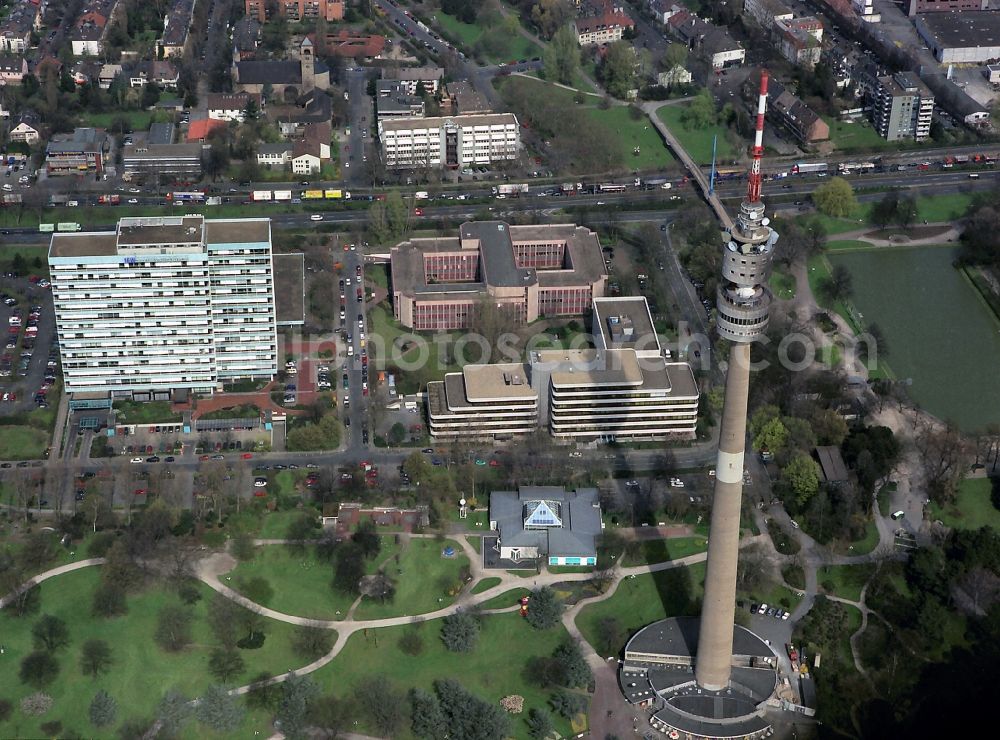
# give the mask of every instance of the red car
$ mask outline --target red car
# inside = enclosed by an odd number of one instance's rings
[[[250,453],[243,453],[241,456],[242,459],[247,460],[252,459],[253,455]]]
[[[488,463],[490,467],[499,467],[500,463],[495,459],[491,459]]]
[[[206,461],[210,459],[210,456],[206,454],[202,455],[199,458],[200,461]]]
[[[414,208],[414,215],[417,216],[423,216],[424,212],[422,208],[418,207]]]
[[[264,489],[258,488],[259,489],[254,489],[254,496],[257,497],[264,497],[267,495],[265,490]]]
[[[138,496],[140,495],[144,495],[147,493],[146,489],[140,488],[138,488],[134,490],[134,495]]]

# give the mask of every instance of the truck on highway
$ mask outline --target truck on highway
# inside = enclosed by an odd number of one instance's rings
[[[302,197],[304,199],[323,199],[324,195],[324,191],[321,189],[311,189],[303,192]]]
[[[504,196],[502,197],[512,196],[516,197],[529,192],[529,185],[525,183],[519,183],[517,184],[502,184],[492,188],[493,194],[498,197]]]
[[[49,223],[39,223],[39,233],[51,233],[55,231],[55,224]]]
[[[344,199],[344,191],[340,189],[325,189],[325,199]]]
[[[564,195],[568,195],[573,194],[581,190],[583,186],[582,183],[571,183],[564,183],[560,186],[560,190]]]
[[[425,200],[430,198],[428,191],[418,191],[414,193],[414,199],[419,200]]]
[[[206,198],[206,205],[221,205],[221,196],[210,196]]]
[[[288,190],[275,190],[273,193],[273,200],[278,201],[291,201],[292,197],[292,191]]]
[[[255,202],[272,201],[272,194],[270,190],[256,190],[252,192],[252,200]]]
[[[671,189],[672,185],[666,178],[648,178],[644,183],[647,188],[656,189],[656,188],[663,189]]]
[[[98,203],[102,205],[120,205],[120,195],[116,194],[106,194],[104,195],[100,195],[98,199]]]
[[[806,174],[825,173],[828,169],[828,164],[825,162],[800,162],[793,165],[792,170],[792,174]]]
[[[59,222],[56,226],[56,231],[61,232],[77,232],[82,230],[82,226],[78,223],[74,222]]]
[[[6,206],[17,204],[22,202],[22,195],[19,193],[4,193],[3,198],[3,204]]]

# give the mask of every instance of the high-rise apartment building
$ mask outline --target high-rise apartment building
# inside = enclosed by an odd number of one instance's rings
[[[905,139],[926,140],[930,135],[930,128],[934,105],[934,96],[927,86],[913,72],[900,72],[893,75],[878,78],[878,86],[874,93],[873,119],[875,128],[882,137],[890,141]]]
[[[67,392],[109,392],[114,396],[139,398],[161,397],[175,389],[211,392],[219,382],[241,378],[271,378],[277,373],[277,344],[274,282],[269,219],[206,219],[200,215],[122,218],[113,232],[53,233],[48,254],[59,344]]]

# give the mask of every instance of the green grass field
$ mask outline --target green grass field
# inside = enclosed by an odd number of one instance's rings
[[[257,548],[257,554],[253,560],[241,563],[229,574],[226,584],[239,591],[239,580],[262,576],[272,587],[274,595],[268,606],[280,612],[303,617],[332,620],[343,619],[356,597],[333,589],[331,583],[333,576],[333,565],[321,561],[310,551],[301,556],[292,554],[285,545],[270,545]],[[382,550],[375,559],[367,562],[367,573],[374,573],[379,563],[392,555],[395,549],[392,538],[382,538]]]
[[[727,129],[720,125],[713,125],[705,128],[687,129],[681,121],[684,105],[665,105],[656,110],[656,114],[672,133],[677,137],[681,144],[696,163],[703,165],[711,165],[712,159],[713,137],[717,136],[716,163],[720,166],[728,163],[737,156],[727,138]]]
[[[471,594],[479,594],[501,583],[501,579],[498,577],[489,577],[479,580],[471,590]]]
[[[494,704],[506,695],[519,694],[525,698],[524,713],[510,717],[514,738],[528,738],[525,720],[531,708],[546,709],[549,693],[528,680],[525,675],[531,660],[549,656],[558,644],[568,636],[561,624],[545,633],[534,630],[517,614],[484,616],[478,647],[470,653],[453,653],[446,650],[440,640],[441,619],[399,627],[371,630],[353,635],[342,652],[335,660],[312,675],[324,692],[332,692],[339,696],[347,695],[362,679],[384,674],[403,691],[412,687],[431,690],[434,679],[449,678],[460,680],[465,689]],[[423,649],[419,655],[410,656],[398,648],[400,637],[408,630],[415,630],[423,640]],[[561,737],[569,737],[574,731],[567,721],[553,713],[553,720]],[[392,736],[396,738],[412,738],[408,726]],[[362,719],[361,732],[369,730]]]
[[[448,35],[458,38],[465,47],[467,52],[473,48],[477,41],[486,33],[499,34],[505,42],[502,48],[498,48],[497,53],[490,53],[485,56],[486,61],[493,63],[501,63],[540,56],[542,50],[537,44],[519,34],[509,34],[503,29],[488,29],[475,24],[467,24],[439,10],[433,18]]]
[[[630,169],[646,170],[663,168],[675,161],[660,135],[645,115],[637,119],[632,119],[628,106],[613,106],[605,110],[595,107],[587,109],[587,114],[600,123],[608,132],[608,142],[614,142],[621,152],[621,161]],[[639,147],[639,155],[634,154],[635,147]]]
[[[861,121],[850,123],[823,115],[823,120],[830,126],[830,141],[840,150],[877,150],[898,148],[896,142],[890,142],[880,136],[872,127],[868,121]]]
[[[394,558],[385,565],[385,573],[396,582],[396,592],[393,601],[382,604],[364,598],[355,613],[355,617],[360,620],[419,614],[443,608],[453,603],[457,594],[449,595],[448,590],[460,585],[459,571],[470,563],[457,542],[450,540],[439,542],[433,539],[417,538],[410,540],[398,555],[398,563]],[[442,556],[442,550],[449,545],[455,549],[455,557],[447,558]]]
[[[50,440],[50,434],[42,429],[21,425],[13,426],[0,426],[0,459],[9,460],[38,459],[42,458]]]
[[[871,243],[858,240],[832,240],[827,241],[824,248],[829,251],[842,251],[846,250],[871,249],[876,248]]]
[[[521,598],[531,593],[530,589],[524,588],[515,588],[498,595],[479,605],[483,609],[499,609],[514,606],[516,606]]]
[[[795,296],[795,280],[793,276],[785,272],[775,269],[770,276],[769,284],[774,295],[780,299],[785,300],[792,300]]]
[[[869,579],[874,571],[874,564],[863,564],[859,565],[824,566],[817,571],[817,580],[820,585],[829,580],[834,587],[832,594],[853,601],[859,601],[862,588]]]
[[[645,625],[668,616],[696,615],[696,601],[700,598],[703,588],[705,568],[704,562],[690,567],[684,567],[626,578],[620,584],[612,597],[583,608],[577,617],[576,623],[584,637],[592,646],[599,645],[599,623],[606,618],[616,618],[629,636]]]
[[[264,511],[260,514],[255,527],[251,526],[249,531],[256,531],[258,537],[264,539],[281,539],[285,538],[289,525],[301,515],[302,511],[298,510],[278,511]]]
[[[621,564],[624,567],[628,567],[669,561],[706,551],[707,547],[707,538],[700,536],[652,540],[635,543],[628,548]]]
[[[946,526],[964,529],[977,529],[983,526],[990,526],[1000,531],[1000,512],[992,504],[990,498],[991,481],[985,477],[976,479],[965,479],[961,481],[954,503],[943,510],[934,503],[929,504],[931,519],[940,519]]]
[[[135,402],[127,401],[115,401],[113,405],[120,423],[131,424],[153,424],[162,422],[173,423],[182,421],[181,415],[172,412],[168,401]]]
[[[118,723],[133,718],[149,718],[166,690],[175,687],[190,698],[199,695],[213,680],[207,670],[208,656],[215,643],[205,617],[213,591],[198,583],[203,599],[190,608],[194,616],[191,645],[179,653],[166,653],[153,640],[159,608],[168,603],[181,603],[171,592],[158,585],[128,598],[129,614],[115,619],[91,618],[89,606],[101,573],[97,568],[87,568],[41,584],[41,612],[62,618],[69,627],[70,645],[56,655],[61,669],[55,681],[44,690],[54,699],[53,708],[39,718],[24,717],[17,707],[20,699],[34,691],[16,680],[16,666],[31,649],[31,628],[38,617],[15,618],[8,609],[0,613],[0,633],[4,645],[2,695],[16,706],[10,721],[0,723],[1,737],[50,737],[38,725],[55,720],[62,721],[61,736],[97,737],[97,732],[87,719],[89,703],[98,689],[104,689],[118,702]],[[290,650],[291,625],[266,619],[266,639],[260,650],[241,651],[248,667],[236,681],[241,683],[262,672],[278,674],[302,663]],[[78,668],[81,645],[89,638],[105,639],[111,647],[115,661],[110,671],[96,679],[83,676]],[[255,724],[249,717],[236,736],[245,737],[267,730],[266,722]],[[202,729],[191,724],[188,729],[203,737]]]
[[[121,118],[127,121],[133,132],[146,130],[154,119],[166,121],[171,121],[170,114],[165,112],[156,114],[147,111],[134,110],[101,113],[83,112],[79,114],[80,125],[99,128],[110,128],[115,121]]]

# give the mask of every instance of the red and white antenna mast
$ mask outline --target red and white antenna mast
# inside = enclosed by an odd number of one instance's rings
[[[761,163],[763,151],[763,143],[762,143],[766,105],[768,81],[768,73],[766,69],[762,69],[761,74],[754,143],[752,151],[752,162],[748,181],[747,200],[750,204],[760,202],[762,186]]]

